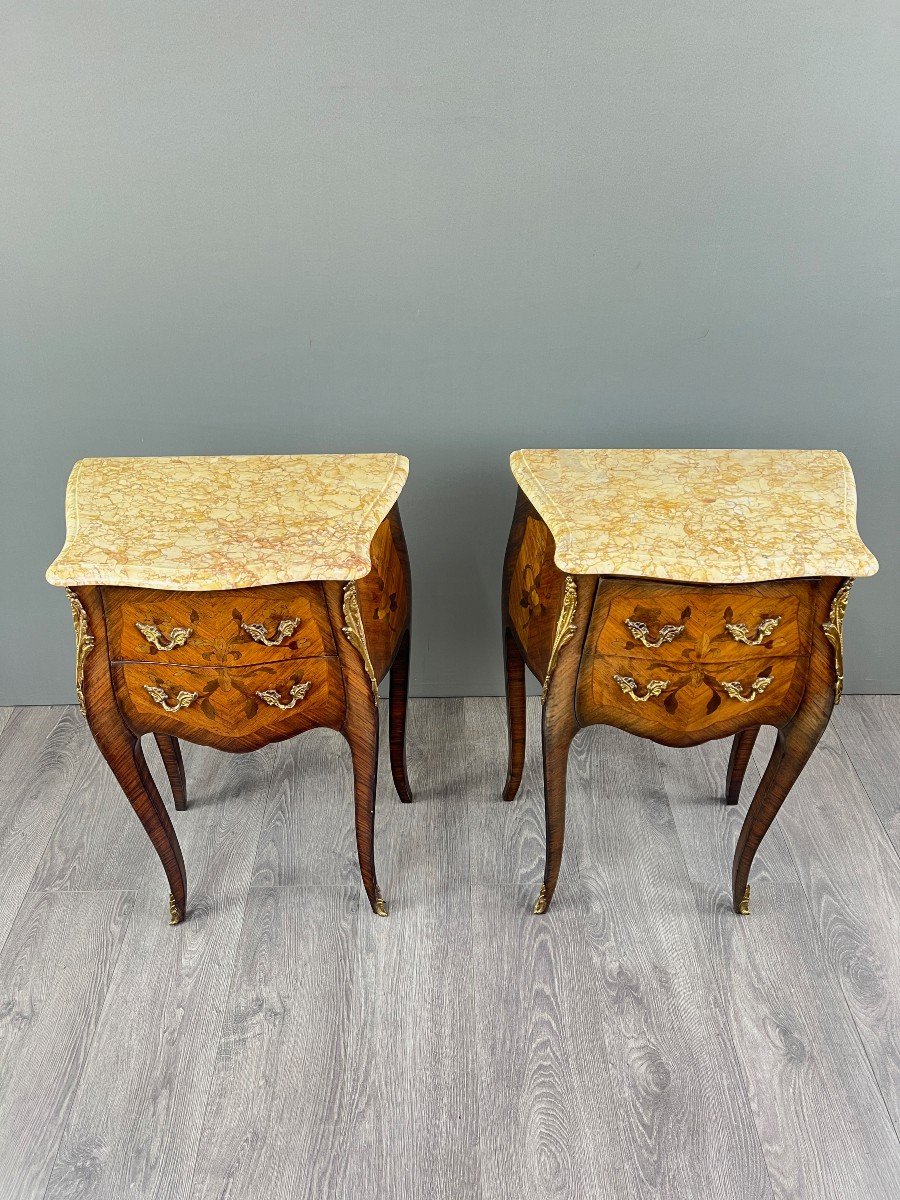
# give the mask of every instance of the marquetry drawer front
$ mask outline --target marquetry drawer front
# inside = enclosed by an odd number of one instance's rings
[[[807,651],[812,597],[811,585],[805,580],[734,587],[705,587],[617,581],[601,582],[587,644],[599,653],[639,658],[650,656],[666,660],[711,661],[741,661],[757,653],[773,657],[793,656]]]
[[[197,743],[228,746],[231,741],[241,748],[248,742],[263,744],[321,725],[339,728],[344,708],[344,687],[337,658],[319,658],[240,668],[204,668],[122,662],[113,664],[113,677],[119,705],[133,733],[163,732]]]
[[[642,658],[627,656],[596,656],[583,662],[578,684],[577,707],[582,724],[609,723],[661,741],[688,744],[726,735],[743,727],[761,724],[781,724],[793,714],[804,690],[808,658],[753,657],[734,662],[696,663],[647,655]]]
[[[111,658],[115,660],[162,662],[196,665],[240,666],[298,658],[336,654],[320,584],[297,583],[221,592],[173,592],[122,587],[103,589]]]

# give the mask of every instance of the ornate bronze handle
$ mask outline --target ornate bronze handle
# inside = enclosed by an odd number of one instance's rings
[[[293,709],[298,702],[304,698],[311,686],[311,682],[300,682],[294,684],[290,689],[290,701],[286,703],[281,701],[278,690],[272,689],[257,691],[256,695],[268,705],[286,711]]]
[[[255,641],[267,647],[277,647],[298,628],[301,623],[301,618],[297,617],[280,619],[275,631],[270,638],[267,633],[265,627],[262,623],[249,624],[242,622],[240,627]]]
[[[759,622],[755,635],[751,636],[750,632],[746,625],[741,623],[726,624],[725,628],[736,641],[749,646],[756,646],[761,644],[775,629],[780,623],[782,618],[778,616],[765,618]]]
[[[160,686],[143,685],[153,701],[170,714],[189,707],[198,696],[197,692],[179,691],[175,699],[174,703],[170,704],[166,690]]]
[[[192,628],[173,627],[168,636],[162,634],[155,624],[149,623],[136,622],[136,627],[149,643],[162,651],[168,651],[184,645],[193,632]]]
[[[664,680],[652,679],[647,683],[645,692],[642,696],[637,693],[638,685],[634,678],[629,676],[613,675],[614,679],[624,693],[628,695],[635,702],[642,703],[647,702],[650,698],[659,696],[668,686],[668,681]]]
[[[772,682],[772,676],[759,676],[750,686],[750,695],[744,695],[743,684],[739,681],[722,681],[721,685],[729,697],[743,703],[750,703],[758,697]]]
[[[684,631],[684,625],[675,625],[667,624],[661,627],[655,641],[651,638],[648,626],[643,622],[627,619],[624,623],[636,640],[649,649],[655,649],[673,641]]]

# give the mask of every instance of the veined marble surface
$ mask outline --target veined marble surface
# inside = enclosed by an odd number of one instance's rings
[[[408,459],[396,454],[288,455],[83,459],[73,467],[66,494],[67,537],[62,551],[47,572],[47,581],[58,586],[125,585],[166,589],[211,591],[307,580],[347,580],[366,576],[371,568],[369,548],[377,528],[395,502],[408,476]]]
[[[555,564],[570,574],[622,575],[705,583],[739,583],[822,575],[858,577],[873,575],[879,566],[856,531],[856,485],[848,459],[836,450],[609,450],[521,450],[511,454],[511,469],[520,486],[549,527],[556,541]]]

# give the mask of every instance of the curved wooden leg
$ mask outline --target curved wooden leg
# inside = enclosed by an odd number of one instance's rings
[[[170,886],[170,924],[178,924],[186,915],[186,876],[182,852],[168,813],[145,761],[139,740],[126,728],[118,709],[112,687],[101,596],[98,587],[79,588],[76,597],[86,617],[91,640],[84,660],[83,693],[85,716],[94,739],[147,833],[160,859]]]
[[[815,715],[801,711],[789,724],[779,731],[773,753],[749,808],[737,842],[733,863],[732,885],[734,910],[741,915],[748,915],[750,890],[748,882],[751,866],[761,843],[785,799],[809,758],[827,725],[828,713],[816,720]]]
[[[153,734],[168,778],[174,801],[175,809],[184,812],[187,808],[186,777],[180,745],[177,738],[162,734]]]
[[[576,711],[576,691],[581,655],[590,619],[596,582],[591,576],[571,577],[566,576],[566,596],[574,583],[574,605],[568,612],[563,604],[557,624],[557,656],[554,668],[552,660],[545,686],[542,720],[542,737],[546,835],[546,859],[543,885],[533,908],[535,915],[546,912],[553,898],[561,864],[564,836],[567,760],[570,745],[580,726]]]
[[[733,862],[732,881],[734,909],[741,915],[749,914],[749,874],[756,852],[785,799],[826,729],[833,707],[839,698],[843,663],[841,636],[841,623],[849,582],[834,576],[821,579],[816,597],[815,630],[804,695],[794,716],[779,730],[770,761],[749,807],[738,839]]]
[[[410,631],[408,627],[402,638],[390,671],[389,728],[389,746],[391,770],[395,787],[401,801],[405,803],[411,802],[412,796],[407,774],[406,757],[406,729],[410,648]]]
[[[533,909],[536,915],[546,912],[553,898],[561,864],[564,840],[567,763],[569,748],[576,731],[574,727],[555,727],[548,719],[545,711],[542,734],[546,840],[546,858],[543,884]]]
[[[115,713],[105,712],[99,718],[89,710],[88,718],[95,740],[151,840],[163,866],[170,888],[170,924],[178,924],[186,915],[186,875],[182,852],[169,816],[145,760],[139,740],[128,732]]]
[[[525,681],[525,668],[524,659],[510,629],[506,628],[504,637],[505,649],[505,671],[508,736],[508,772],[502,795],[503,801],[513,801],[519,789],[524,766],[526,744]]]
[[[760,731],[760,726],[746,729],[735,735],[732,746],[727,773],[725,802],[730,805],[736,805],[739,801],[741,788],[756,740]]]
[[[350,746],[354,776],[355,824],[358,857],[363,883],[372,911],[379,916],[388,916],[388,911],[377,884],[374,859],[374,825],[379,739],[377,701],[360,651],[349,640],[344,623],[343,605],[346,585],[333,581],[323,583],[325,599],[342,669],[346,701],[345,714],[341,732]]]
[[[373,912],[379,916],[388,916],[388,910],[377,883],[374,858],[374,826],[377,774],[378,746],[378,723],[375,719],[369,731],[350,728],[345,729],[344,735],[350,746],[354,776],[355,827],[358,857],[364,888]]]

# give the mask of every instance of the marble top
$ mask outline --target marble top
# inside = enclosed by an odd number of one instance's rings
[[[704,583],[738,583],[825,575],[856,577],[873,575],[879,566],[857,533],[855,481],[848,460],[839,451],[805,450],[609,450],[521,450],[511,454],[511,469],[520,486],[549,527],[556,541],[555,564],[570,574],[620,575]]]
[[[348,580],[366,576],[371,568],[369,549],[376,530],[397,499],[408,475],[408,460],[401,455],[388,453],[83,459],[74,466],[66,491],[66,544],[47,572],[49,582],[58,586],[125,585],[164,589],[212,591],[307,580]]]

